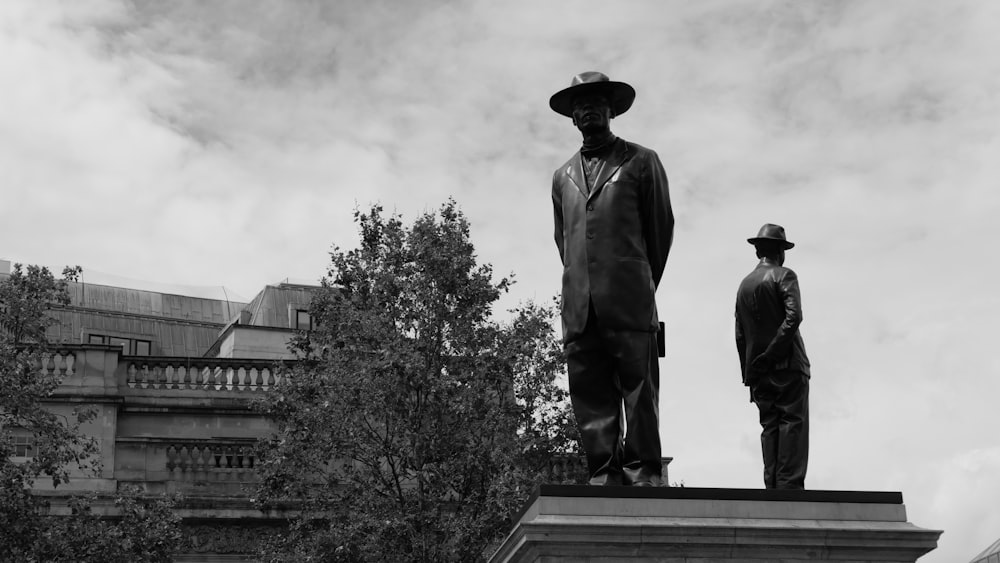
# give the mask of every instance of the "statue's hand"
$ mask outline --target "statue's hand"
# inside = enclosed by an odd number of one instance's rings
[[[765,354],[760,354],[751,361],[751,371],[763,373],[771,371],[774,363],[772,359]]]

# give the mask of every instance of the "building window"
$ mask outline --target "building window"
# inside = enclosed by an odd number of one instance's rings
[[[109,337],[109,344],[113,346],[120,346],[122,349],[122,353],[126,355],[130,354],[130,339],[126,338],[116,337],[111,336],[113,337]]]
[[[34,441],[32,436],[20,436],[14,435],[14,457],[20,457],[31,458],[34,454]]]
[[[296,329],[301,330],[312,330],[312,323],[310,313],[306,310],[296,310],[296,317],[295,315],[296,323]]]
[[[87,341],[90,344],[100,344],[118,346],[122,348],[123,355],[148,356],[151,354],[151,340],[134,339],[96,334],[89,334]]]

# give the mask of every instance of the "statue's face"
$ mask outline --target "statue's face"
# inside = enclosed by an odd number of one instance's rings
[[[591,94],[578,97],[573,100],[573,122],[581,132],[597,132],[608,129],[613,115],[610,102],[606,96],[599,94]]]

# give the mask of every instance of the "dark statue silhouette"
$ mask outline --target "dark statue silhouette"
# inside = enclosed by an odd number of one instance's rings
[[[612,81],[600,72],[585,72],[573,77],[571,85],[550,97],[550,108],[571,120],[583,136],[582,148],[554,172],[552,184],[556,243],[564,267],[561,312],[571,400],[586,456],[591,485],[661,486],[661,450],[658,427],[658,393],[659,383],[657,335],[660,326],[654,297],[671,247],[674,223],[666,175],[656,152],[613,135],[609,121],[629,110],[635,98],[635,90],[626,83]]]

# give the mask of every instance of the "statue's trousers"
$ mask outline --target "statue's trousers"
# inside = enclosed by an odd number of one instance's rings
[[[655,332],[621,331],[601,327],[592,313],[583,334],[566,344],[570,395],[587,460],[591,484],[629,484],[640,481],[659,482],[661,473],[661,450],[658,425],[658,398],[659,374]]]

